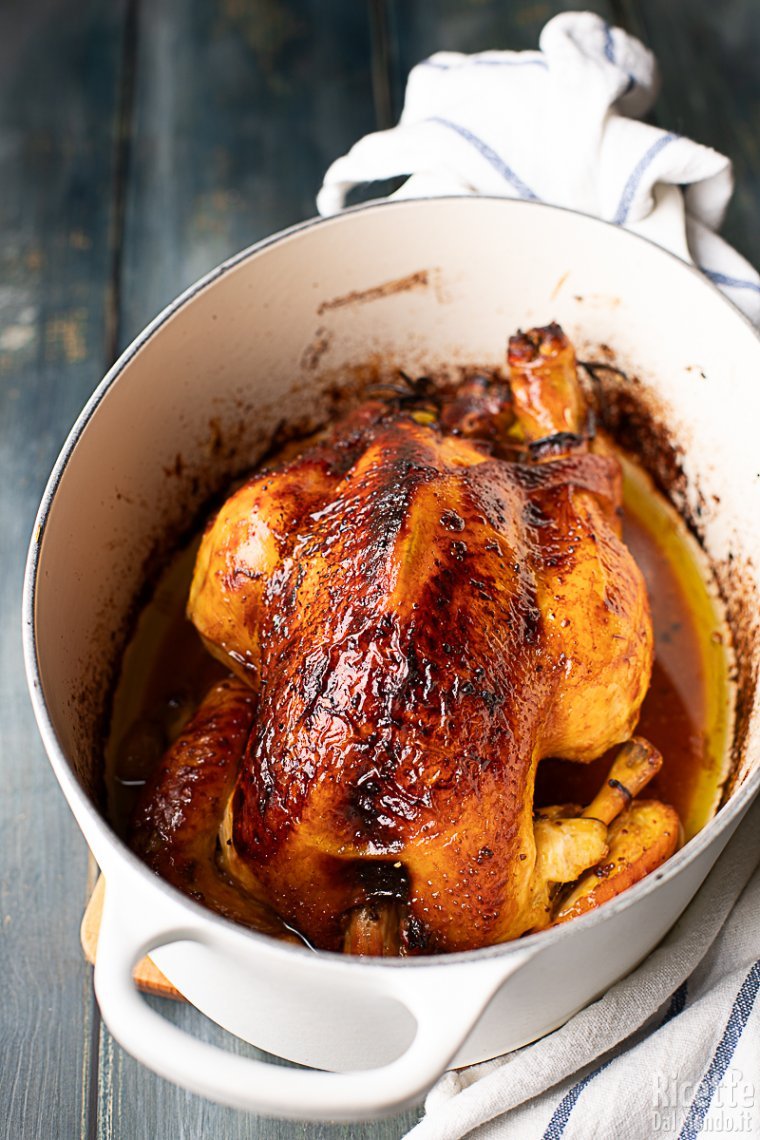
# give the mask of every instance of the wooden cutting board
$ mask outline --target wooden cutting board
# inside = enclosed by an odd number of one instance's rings
[[[84,914],[80,930],[81,944],[87,961],[94,965],[96,961],[98,939],[105,893],[105,879],[101,874],[97,880]],[[135,969],[133,977],[138,988],[144,992],[158,995],[181,1001],[185,1000],[181,994],[168,980],[149,958],[145,956]]]

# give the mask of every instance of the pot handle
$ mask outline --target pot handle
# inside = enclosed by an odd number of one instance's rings
[[[451,969],[442,963],[431,980],[412,967],[401,988],[396,980],[408,971],[387,970],[387,994],[407,1007],[417,1022],[416,1034],[407,1049],[393,1061],[376,1069],[337,1073],[285,1067],[236,1055],[197,1039],[165,1019],[148,1005],[133,982],[133,969],[143,956],[163,945],[185,940],[211,945],[206,931],[189,927],[167,927],[149,937],[128,929],[117,914],[112,892],[107,890],[96,957],[95,988],[103,1019],[115,1038],[131,1055],[166,1079],[219,1103],[257,1113],[291,1119],[332,1120],[366,1119],[399,1111],[419,1100],[439,1077],[460,1048],[500,985],[533,954],[516,953],[483,960],[458,985],[443,976]]]

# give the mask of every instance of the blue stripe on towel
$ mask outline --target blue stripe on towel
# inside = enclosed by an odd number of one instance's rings
[[[741,289],[748,289],[753,291],[760,292],[760,283],[727,275],[720,272],[711,270],[701,265],[698,267],[705,276],[718,286],[722,286]]]
[[[612,1063],[613,1057],[585,1076],[582,1080],[576,1083],[565,1095],[557,1106],[544,1133],[543,1140],[559,1140],[563,1135],[573,1109],[582,1092],[591,1081]]]
[[[699,1135],[716,1091],[728,1068],[739,1041],[748,1021],[760,987],[760,961],[757,961],[746,976],[732,1007],[725,1029],[708,1068],[700,1084],[679,1135],[679,1140],[694,1140]]]
[[[623,190],[617,210],[613,220],[615,224],[622,225],[626,222],[631,205],[637,189],[644,173],[653,160],[666,146],[681,137],[675,133],[669,132],[656,140],[639,160],[630,175]]]
[[[444,71],[463,66],[484,66],[515,67],[536,66],[547,70],[548,65],[545,59],[540,56],[535,56],[524,58],[520,57],[500,59],[496,58],[478,59],[470,59],[452,64],[432,59],[422,60],[418,66],[425,66]]]
[[[682,1013],[686,1004],[688,989],[688,979],[685,979],[674,992],[671,998],[668,1008],[661,1021],[658,1029],[663,1027],[671,1020]]]
[[[534,201],[540,201],[539,196],[525,184],[522,180],[490,146],[467,128],[450,120],[435,115],[425,121],[441,125],[455,132],[471,144],[494,169],[517,191],[521,198]]]
[[[605,22],[604,27],[604,54],[608,61],[616,64],[613,35],[611,26]]]
[[[547,1126],[542,1140],[559,1140],[563,1135],[573,1109],[585,1087],[598,1075],[606,1069],[616,1058],[614,1056],[589,1073],[568,1091],[557,1106]],[[657,1028],[661,1028],[671,1020],[682,1012],[685,1007],[687,996],[687,980],[684,980],[672,995],[668,1008]]]
[[[606,21],[604,24],[604,43],[603,47],[605,58],[616,66],[619,66],[616,59],[612,27]],[[628,71],[627,76],[628,81],[626,87],[620,97],[626,96],[636,85],[637,81],[634,75]]]

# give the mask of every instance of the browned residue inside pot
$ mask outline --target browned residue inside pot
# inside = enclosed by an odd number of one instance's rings
[[[735,673],[732,679],[735,689],[735,729],[732,742],[730,772],[723,790],[723,804],[751,773],[747,753],[747,745],[751,716],[760,677],[760,619],[757,602],[757,590],[752,577],[752,565],[748,560],[729,551],[726,558],[712,567],[725,605],[727,621],[731,629],[735,653]]]
[[[395,294],[428,287],[429,283],[429,270],[421,270],[404,277],[396,279],[362,290],[357,290],[341,296],[324,301],[318,307],[317,312],[320,316],[328,311],[359,303],[364,303],[377,300]]]

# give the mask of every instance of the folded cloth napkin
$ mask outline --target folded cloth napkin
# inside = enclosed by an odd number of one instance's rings
[[[441,51],[415,67],[409,75],[403,112],[397,127],[365,136],[329,167],[317,199],[319,212],[328,216],[343,208],[348,191],[356,185],[407,175],[409,179],[394,197],[422,197],[449,194],[484,194],[534,200],[569,207],[627,227],[641,223],[654,207],[656,186],[669,183],[682,189],[685,212],[685,237],[692,260],[754,321],[760,324],[760,277],[737,252],[716,235],[734,187],[729,159],[686,138],[638,120],[654,103],[658,86],[656,59],[639,41],[590,13],[563,13],[543,27],[539,52],[490,51],[469,56]]]
[[[446,1074],[428,1095],[425,1116],[407,1135],[405,1140],[451,1140],[466,1136],[473,1140],[608,1140],[647,1140],[654,1135],[690,1140],[701,1134],[760,1136],[760,921],[760,804],[757,800],[695,898],[671,932],[641,966],[555,1032],[533,1044],[495,1060]]]

